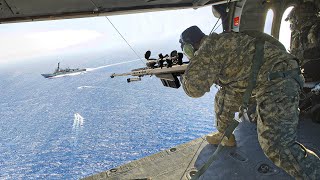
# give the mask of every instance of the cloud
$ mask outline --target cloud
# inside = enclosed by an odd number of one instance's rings
[[[109,51],[116,49],[126,49],[131,52],[130,48],[104,16],[94,18],[84,18],[68,20],[34,22],[30,23],[21,23],[6,25],[0,30],[0,64],[7,62],[14,63],[23,60],[31,59],[35,57],[40,57],[45,55],[49,56],[58,54],[73,54],[78,52],[98,50]],[[192,25],[198,25],[207,35],[215,23],[217,19],[212,16],[211,7],[200,8],[196,10],[192,9],[164,11],[113,16],[110,19],[120,33],[133,48],[137,46],[148,44],[151,48],[155,42],[170,38],[176,42],[177,47],[179,47],[178,40],[182,31]],[[87,27],[87,30],[83,30],[83,27]]]
[[[74,45],[80,44],[97,38],[98,37],[102,35],[96,31],[88,30],[60,30],[58,31],[52,31],[46,32],[32,33],[27,35],[26,38],[30,39],[30,41],[36,42],[39,44],[45,45],[46,49],[53,50],[68,47]]]
[[[23,34],[21,33],[12,35],[6,34],[8,35],[2,34],[1,36],[2,42],[0,46],[0,63],[5,63],[14,60],[39,56],[45,54],[51,53],[64,48],[85,43],[98,38],[103,35],[97,31],[89,30],[57,30],[55,31],[50,31],[30,33]]]
[[[173,10],[143,13],[132,14],[126,15],[120,15],[109,17],[111,21],[127,40],[131,43],[137,43],[157,41],[161,38],[166,38],[174,36],[179,39],[181,32],[187,28],[193,25],[197,25],[201,30],[207,34],[210,32],[217,20],[212,14],[211,6],[207,6],[202,8],[196,9]]]

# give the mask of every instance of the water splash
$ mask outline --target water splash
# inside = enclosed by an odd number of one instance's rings
[[[76,131],[80,129],[82,129],[84,123],[84,119],[79,113],[75,113],[74,115],[73,130],[77,130]]]

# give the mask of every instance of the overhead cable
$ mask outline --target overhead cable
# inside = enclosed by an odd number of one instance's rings
[[[106,18],[110,23],[113,27],[118,33],[126,43],[128,45],[138,58],[139,59],[145,64],[145,63],[142,59],[138,54],[129,43],[120,32],[114,25],[107,16],[105,16]]]

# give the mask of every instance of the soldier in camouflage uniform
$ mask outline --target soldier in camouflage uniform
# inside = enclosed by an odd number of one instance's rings
[[[311,60],[320,58],[320,23],[319,10],[313,2],[306,2],[299,4],[295,7],[294,7],[286,19],[286,21],[290,21],[290,27],[292,32],[291,45],[291,53],[297,57],[301,60],[302,65]]]
[[[253,89],[252,94],[257,103],[257,112],[258,116],[257,125],[258,140],[266,156],[278,166],[297,179],[320,179],[320,159],[315,153],[307,149],[301,144],[296,141],[299,116],[298,106],[300,89],[303,83],[303,77],[298,71],[298,64],[294,56],[290,55],[274,38],[272,43],[265,41],[263,46],[264,52],[263,57],[264,61],[258,72],[255,88]],[[210,91],[210,87],[214,84],[221,86],[215,98],[215,108],[218,132],[212,135],[207,137],[207,141],[212,144],[217,144],[233,117],[235,112],[239,110],[243,100],[243,96],[249,84],[249,76],[252,70],[252,66],[256,48],[256,38],[245,33],[228,33],[216,34],[214,33],[209,36],[205,36],[198,27],[194,26],[187,29],[182,33],[180,41],[186,55],[190,58],[190,62],[181,80],[185,93],[192,97],[200,97]],[[284,78],[270,78],[270,73],[274,74],[283,72],[295,72]],[[224,139],[223,143],[228,146],[235,146],[235,139],[231,137],[230,139]],[[194,37],[193,34],[199,34]],[[272,38],[269,35],[267,39]]]

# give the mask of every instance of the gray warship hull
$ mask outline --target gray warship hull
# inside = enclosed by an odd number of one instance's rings
[[[57,73],[47,74],[40,74],[44,77],[47,78],[51,78],[56,76],[70,74],[79,72],[83,72],[87,70],[85,69],[69,69],[68,71],[56,72]]]

